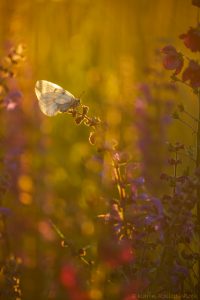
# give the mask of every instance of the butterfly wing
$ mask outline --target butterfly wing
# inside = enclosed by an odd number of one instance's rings
[[[77,100],[72,94],[65,90],[61,87],[53,83],[43,80],[41,80],[36,82],[35,90],[39,103],[40,108],[43,113],[48,116],[53,116],[60,112],[64,112],[68,110]]]
[[[39,102],[39,106],[41,110],[44,114],[48,116],[52,116],[56,115],[59,111],[58,107],[55,101],[55,94],[53,93],[48,93],[41,95]]]
[[[61,87],[51,82],[44,80],[40,80],[36,82],[35,89],[36,94],[38,98],[38,100],[40,100],[41,95],[47,93],[52,93],[65,94],[72,98],[74,98],[74,96],[72,94]]]

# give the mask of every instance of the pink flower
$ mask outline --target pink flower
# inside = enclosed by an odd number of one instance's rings
[[[200,51],[200,27],[196,27],[198,28],[190,28],[187,33],[180,35],[180,38],[183,39],[185,46],[191,50],[193,52],[195,52]]]
[[[196,88],[200,87],[200,65],[196,62],[193,60],[192,59],[189,63],[189,64],[185,70],[184,71],[182,76],[182,80],[184,81],[188,81],[192,88]]]
[[[10,91],[6,97],[4,99],[4,104],[7,110],[14,110],[19,104],[19,102],[22,96],[21,92],[17,90],[13,90],[15,91]]]
[[[163,65],[166,69],[171,70],[175,70],[174,74],[176,75],[180,73],[182,69],[184,61],[183,62],[183,57],[181,53],[177,52],[175,48],[173,46],[169,45],[167,46],[166,46],[161,50],[164,55],[163,60]]]

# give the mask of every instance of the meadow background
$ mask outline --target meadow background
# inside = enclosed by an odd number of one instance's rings
[[[192,91],[184,86],[174,91],[157,89],[157,85],[170,83],[170,74],[163,69],[160,51],[165,45],[172,44],[178,49],[189,55],[189,51],[179,38],[180,34],[187,31],[190,26],[196,26],[197,18],[197,8],[191,5],[191,0],[128,0],[124,1],[112,0],[72,0],[27,1],[19,0],[0,0],[0,57],[5,57],[12,47],[22,44],[26,45],[25,60],[20,62],[15,78],[8,78],[9,88],[17,94],[17,107],[2,107],[0,113],[1,173],[0,177],[1,197],[1,238],[0,242],[1,266],[0,289],[3,299],[97,299],[113,299],[134,300],[138,296],[120,296],[114,280],[110,285],[105,284],[108,274],[107,267],[101,265],[98,257],[98,268],[85,267],[85,263],[74,257],[62,243],[65,238],[77,249],[88,249],[86,260],[96,260],[98,240],[109,239],[109,233],[100,227],[98,215],[106,214],[112,198],[117,198],[117,192],[113,190],[113,185],[109,162],[88,140],[90,130],[87,126],[76,125],[70,115],[64,113],[50,119],[41,113],[34,90],[35,83],[39,78],[54,82],[72,93],[77,97],[81,96],[82,103],[90,107],[88,115],[99,117],[108,124],[104,139],[109,141],[118,140],[119,149],[129,153],[132,161],[137,164],[142,163],[142,171],[136,170],[137,176],[145,175],[148,191],[158,197],[165,188],[160,180],[160,174],[168,169],[166,141],[195,145],[195,135],[180,122],[168,117],[179,102],[183,103],[191,114],[196,115],[198,104]],[[146,85],[153,86],[156,102],[155,107],[149,107],[149,117],[144,122],[141,112],[141,99],[139,95]],[[84,286],[83,290],[90,290],[89,294],[76,294],[68,291],[76,284],[67,282],[76,277],[68,264],[74,260],[78,267],[81,280],[77,287]],[[11,281],[5,278],[5,261],[11,256],[14,263],[19,264],[19,273],[10,265]],[[17,277],[16,285],[22,292],[22,296],[11,294],[5,296],[7,291],[13,290],[13,277]],[[182,168],[194,169],[195,164],[186,157]],[[70,278],[66,279],[68,272]]]

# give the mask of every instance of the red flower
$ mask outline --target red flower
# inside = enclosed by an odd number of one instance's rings
[[[180,38],[183,39],[185,46],[191,50],[191,51],[195,52],[200,51],[200,27],[196,27],[198,28],[190,28],[187,33],[180,35]]]
[[[138,300],[141,298],[139,297],[138,299],[139,294],[142,294],[146,287],[147,288],[149,284],[148,278],[147,280],[143,274],[142,278],[139,278],[135,280],[130,281],[124,284],[123,289],[124,295],[123,300]]]
[[[60,280],[63,285],[64,286],[70,289],[75,288],[77,284],[76,272],[75,268],[71,265],[67,265],[67,264],[62,267],[60,275]]]
[[[167,46],[166,46],[161,50],[164,54],[163,63],[164,67],[169,70],[175,70],[174,74],[176,75],[180,73],[182,69],[184,61],[183,62],[183,57],[181,53],[177,52],[175,48],[173,46],[169,45]]]
[[[200,7],[200,0],[192,0],[192,4],[195,6]]]
[[[102,259],[106,264],[108,266],[112,268],[118,267],[118,266],[132,262],[134,259],[134,255],[131,243],[128,241],[119,241],[121,242],[113,241],[107,241],[100,245],[99,252],[100,250],[100,255]]]
[[[188,67],[184,70],[182,77],[183,81],[188,81],[192,88],[196,88],[200,87],[200,65],[196,62],[193,60],[192,59],[189,63]]]
[[[66,264],[62,266],[60,273],[60,281],[61,283],[67,291],[69,298],[66,299],[77,300],[89,300],[89,298],[86,292],[80,289],[80,285],[78,281],[78,276],[77,271],[73,265],[69,264]]]
[[[126,297],[122,300],[138,300],[138,298],[136,294],[133,294],[125,296]]]

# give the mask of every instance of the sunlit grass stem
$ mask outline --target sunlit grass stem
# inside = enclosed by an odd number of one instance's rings
[[[119,196],[120,198],[120,202],[123,213],[124,229],[124,231],[127,238],[128,236],[128,231],[126,217],[126,191],[123,185],[123,179],[121,173],[120,166],[119,168],[118,163],[117,165],[113,159],[113,164],[114,174],[118,191]]]
[[[114,162],[113,165],[114,169],[115,177],[117,184],[118,192],[120,196],[122,206],[123,206],[125,198],[125,190],[122,186],[122,180],[120,172],[120,168],[117,166],[116,165]]]

